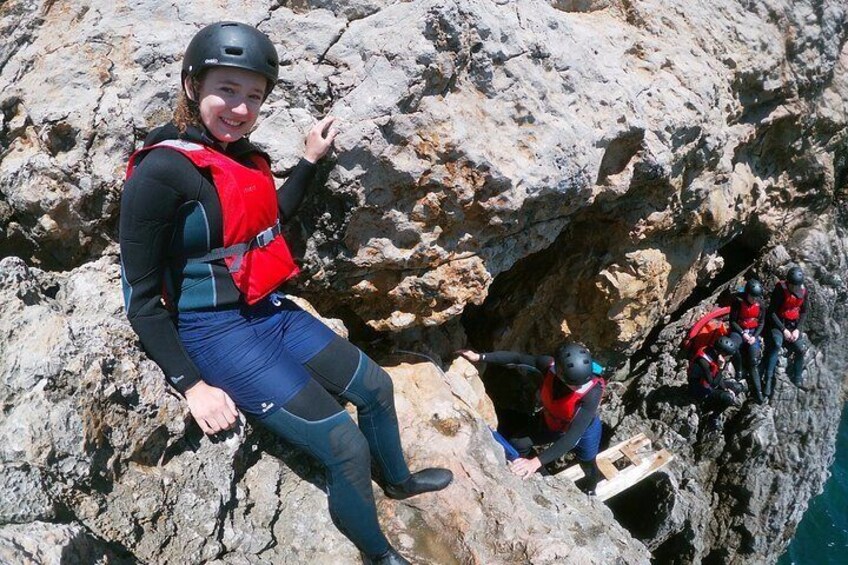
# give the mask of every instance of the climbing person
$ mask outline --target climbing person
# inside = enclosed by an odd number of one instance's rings
[[[734,356],[735,363],[740,375],[746,375],[753,391],[756,402],[762,405],[763,401],[762,385],[758,368],[762,349],[760,336],[765,324],[765,308],[761,302],[764,295],[763,285],[757,279],[750,279],[746,283],[743,291],[734,295],[731,302],[729,317],[730,332],[729,337],[736,343],[737,352]]]
[[[774,375],[780,353],[784,347],[791,353],[786,373],[791,383],[805,391],[803,376],[805,354],[809,346],[806,337],[803,333],[803,325],[808,312],[809,292],[805,284],[804,270],[797,266],[793,266],[787,271],[785,279],[778,281],[771,295],[766,321],[768,327],[764,359],[764,393],[768,400],[772,398],[774,391]]]
[[[279,57],[269,38],[252,26],[235,22],[219,22],[200,29],[188,45],[182,64],[181,93],[172,122],[151,131],[142,149],[131,155],[121,202],[120,237],[123,290],[128,319],[149,356],[160,366],[170,384],[184,396],[193,418],[205,433],[214,434],[234,427],[239,410],[278,436],[319,460],[326,467],[329,510],[333,521],[371,563],[394,564],[408,563],[391,545],[380,529],[371,482],[371,464],[373,459],[389,498],[400,499],[445,488],[453,479],[450,470],[433,468],[411,473],[403,456],[390,377],[375,361],[275,290],[299,272],[279,227],[294,215],[315,175],[316,162],[327,154],[337,133],[332,116],[323,118],[306,134],[304,154],[277,192],[267,155],[246,139],[278,77]],[[358,427],[336,399],[351,401],[358,408]]]
[[[543,379],[539,393],[542,410],[519,424],[506,427],[499,426],[498,430],[522,456],[511,463],[510,471],[525,479],[537,472],[546,473],[545,466],[561,457],[570,451],[574,452],[586,477],[583,490],[592,496],[601,477],[596,461],[600,443],[602,427],[598,412],[605,386],[604,378],[593,374],[593,361],[588,349],[579,343],[566,343],[558,348],[554,355],[532,355],[507,351],[479,353],[467,349],[457,352],[472,363],[482,362],[511,367],[526,366],[541,372]],[[534,446],[549,443],[554,444],[536,454]]]
[[[689,365],[689,392],[700,404],[703,412],[707,417],[707,430],[721,430],[723,423],[722,419],[724,411],[731,406],[740,405],[740,394],[745,391],[744,385],[737,380],[724,376],[724,370],[727,365],[727,361],[737,353],[737,343],[728,336],[720,336],[710,345],[701,347],[692,358]]]

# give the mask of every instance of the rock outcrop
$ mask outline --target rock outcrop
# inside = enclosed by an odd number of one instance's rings
[[[288,234],[305,267],[297,289],[340,331],[429,354],[443,364],[456,346],[545,352],[570,335],[584,340],[617,375],[604,415],[606,442],[644,429],[679,456],[672,467],[611,504],[622,530],[604,507],[554,479],[512,480],[485,428],[497,409],[518,401],[516,384],[457,364],[443,374],[408,357],[382,356],[394,376],[405,439],[412,462],[447,464],[459,478],[450,492],[406,504],[380,499],[381,517],[394,541],[423,562],[645,562],[651,551],[658,562],[773,561],[786,545],[811,495],[819,491],[831,459],[846,373],[848,133],[848,18],[844,2],[828,0],[689,3],[615,0],[448,0],[305,0],[258,3],[69,2],[6,0],[0,11],[0,197],[0,332],[0,525],[0,560],[116,562],[357,562],[357,554],[330,522],[317,468],[248,423],[238,433],[217,442],[203,438],[123,320],[115,242],[120,189],[125,160],[150,129],[168,119],[177,89],[182,49],[203,23],[234,18],[256,24],[278,44],[284,67],[253,138],[275,158],[275,174],[282,178],[300,156],[302,134],[317,115],[338,115],[342,133]],[[714,441],[699,441],[699,417],[684,395],[683,366],[675,354],[681,331],[720,292],[753,271],[771,283],[791,262],[803,265],[812,281],[810,391],[801,394],[783,380],[773,407],[743,406]]]
[[[94,554],[108,562],[127,560],[156,563],[210,562],[233,563],[358,563],[358,552],[331,524],[319,466],[250,424],[218,441],[204,440],[174,395],[166,393],[161,375],[137,348],[132,332],[122,318],[116,257],[107,256],[67,274],[55,275],[28,268],[17,258],[0,261],[3,328],[2,405],[10,408],[0,424],[0,445],[8,503],[0,506],[0,535],[0,554],[12,562],[62,562],[53,554]],[[384,526],[396,545],[425,563],[496,562],[646,562],[649,552],[614,521],[606,506],[586,497],[567,481],[538,479],[525,486],[506,469],[503,452],[490,436],[484,416],[495,417],[475,370],[462,361],[446,372],[415,358],[396,358],[391,374],[396,385],[401,432],[413,468],[442,464],[455,472],[455,484],[443,492],[401,503],[378,496]]]

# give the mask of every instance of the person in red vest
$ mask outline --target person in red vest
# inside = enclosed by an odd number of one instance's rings
[[[385,371],[355,347],[276,290],[298,272],[280,227],[294,215],[315,175],[316,163],[330,151],[336,132],[332,116],[319,121],[306,136],[304,154],[278,192],[267,155],[247,139],[257,120],[261,107],[278,81],[278,53],[268,37],[254,27],[236,22],[219,22],[202,28],[190,42],[183,59],[180,98],[172,122],[152,131],[130,160],[121,202],[120,239],[123,292],[128,319],[149,356],[159,365],[170,385],[184,396],[193,418],[204,432],[211,435],[234,427],[239,411],[320,461],[326,469],[329,510],[334,523],[362,551],[368,562],[386,565],[409,563],[391,546],[379,526],[371,482],[372,459],[389,497],[399,499],[445,488],[453,477],[448,469],[432,468],[413,473],[407,468],[400,440],[392,383]],[[358,426],[339,403],[339,396],[358,408]]]
[[[763,401],[762,387],[758,367],[761,355],[761,341],[760,337],[765,324],[765,306],[761,303],[764,293],[763,285],[757,279],[752,279],[746,282],[744,291],[733,296],[729,317],[730,329],[730,337],[736,343],[738,350],[734,358],[740,374],[747,373],[748,379],[751,383],[755,399],[761,405]]]
[[[728,336],[719,336],[712,345],[701,347],[691,359],[689,366],[689,392],[701,405],[702,409],[707,417],[707,429],[714,430],[720,430],[722,426],[722,416],[725,410],[731,406],[740,404],[740,394],[745,391],[744,385],[734,379],[725,377],[724,372],[728,362],[737,352],[737,343]]]
[[[471,362],[482,362],[512,367],[528,367],[542,373],[543,379],[539,393],[542,410],[533,418],[509,429],[499,426],[499,430],[522,456],[511,463],[511,471],[525,479],[537,472],[546,473],[545,466],[561,457],[570,451],[574,452],[586,477],[583,490],[592,496],[601,477],[596,461],[600,443],[602,427],[598,412],[605,387],[604,378],[593,374],[593,362],[589,349],[578,343],[567,343],[557,349],[554,356],[534,355],[505,351],[479,353],[469,350],[459,350],[460,354]],[[534,455],[534,446],[549,443],[553,445]]]
[[[785,279],[778,282],[771,295],[767,317],[768,330],[766,336],[764,383],[764,395],[771,400],[774,390],[774,375],[780,353],[784,347],[790,351],[790,360],[787,367],[787,375],[790,381],[799,388],[804,389],[803,372],[806,352],[809,346],[806,337],[803,333],[803,326],[808,313],[809,291],[804,282],[804,272],[800,267],[794,266],[788,270]]]

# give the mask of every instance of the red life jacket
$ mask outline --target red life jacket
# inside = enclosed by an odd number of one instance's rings
[[[807,293],[807,289],[803,288],[801,297],[794,295],[789,289],[785,281],[780,281],[779,284],[783,292],[783,301],[777,313],[780,318],[794,321],[800,319],[800,312]]]
[[[740,300],[740,304],[737,321],[736,321],[738,325],[744,329],[753,329],[758,327],[761,304],[758,301],[751,305],[743,296]]]
[[[693,368],[699,358],[703,358],[709,363],[710,379],[714,380],[720,369],[720,367],[717,360],[714,360],[711,356],[706,353],[707,347],[705,346],[698,349],[690,364],[690,375]],[[701,377],[699,384],[706,388],[712,388],[711,382],[704,377]]]
[[[127,180],[132,176],[138,156],[155,148],[164,147],[174,150],[188,158],[198,169],[208,169],[211,173],[221,206],[223,222],[223,247],[213,250],[201,257],[189,258],[188,262],[207,262],[223,259],[228,268],[236,287],[240,290],[248,304],[255,304],[299,272],[286,243],[280,232],[276,191],[269,165],[260,154],[250,154],[249,159],[258,168],[252,169],[204,145],[178,140],[168,140],[136,151],[130,158],[126,175]]]
[[[558,398],[554,398],[554,379],[557,378],[552,365],[546,374],[541,387],[541,398],[545,423],[548,429],[552,431],[566,432],[577,413],[580,402],[594,387],[600,385],[602,389],[602,395],[605,384],[604,379],[596,376],[591,380],[592,386],[575,391],[567,387],[565,395]]]

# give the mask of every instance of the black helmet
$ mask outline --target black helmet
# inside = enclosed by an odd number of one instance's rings
[[[565,384],[575,386],[581,386],[587,383],[591,378],[593,373],[592,368],[592,358],[588,349],[579,343],[568,343],[559,347],[556,352],[556,362],[561,370],[561,374],[560,378]]]
[[[224,21],[206,26],[195,35],[187,47],[183,60],[181,80],[184,83],[187,76],[194,76],[207,69],[220,66],[239,68],[259,73],[267,79],[266,97],[278,80],[279,59],[275,47],[267,36],[254,27],[247,24]]]
[[[789,269],[786,276],[786,279],[789,284],[800,285],[804,283],[804,272],[800,267],[796,266]]]
[[[748,295],[758,298],[762,297],[764,294],[764,290],[763,286],[761,282],[755,279],[752,279],[746,282],[744,293]]]
[[[733,341],[730,337],[726,336],[720,336],[713,345],[714,349],[718,352],[726,356],[730,356],[734,355],[737,351],[738,347],[735,341]]]

